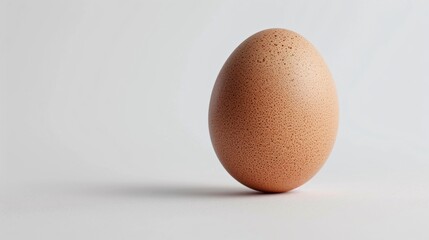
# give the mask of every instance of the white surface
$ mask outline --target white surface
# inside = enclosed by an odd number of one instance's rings
[[[148,1],[0,1],[0,239],[316,239],[428,239],[429,205],[429,83],[428,79],[429,53],[429,4],[424,1],[260,1],[162,2]],[[340,128],[335,148],[321,172],[307,184],[291,193],[275,195],[256,194],[237,183],[222,168],[211,147],[207,127],[207,111],[211,90],[218,72],[231,51],[247,37],[260,30],[273,27],[287,28],[299,32],[313,43],[324,57],[336,80],[341,108]]]

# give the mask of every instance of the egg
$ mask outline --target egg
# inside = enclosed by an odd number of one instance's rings
[[[334,145],[338,126],[338,103],[335,85],[328,67],[314,46],[302,36],[292,31],[283,29],[267,29],[250,36],[235,49],[223,65],[214,85],[209,106],[209,132],[216,155],[228,173],[239,182],[252,189],[264,192],[287,192],[304,184],[318,172],[327,159]]]

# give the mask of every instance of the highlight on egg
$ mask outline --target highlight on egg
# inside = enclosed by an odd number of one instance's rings
[[[292,31],[283,29],[268,29],[250,36],[235,49],[224,64],[216,80],[212,93],[209,108],[209,128],[211,140],[215,151],[221,163],[229,174],[238,181],[248,187],[263,192],[287,192],[302,185],[315,175],[326,161],[334,145],[338,126],[338,103],[335,85],[328,67],[314,46],[302,36]]]

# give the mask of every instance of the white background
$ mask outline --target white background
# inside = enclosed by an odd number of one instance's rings
[[[429,239],[429,210],[429,4],[424,1],[149,1],[33,1],[0,0],[0,239],[299,239]],[[228,56],[244,39],[258,31],[274,27],[287,28],[300,33],[315,45],[325,59],[336,81],[340,104],[340,127],[335,148],[323,169],[309,183],[290,193],[273,195],[258,194],[239,184],[228,175],[215,156],[208,136],[207,115],[211,90],[218,72]]]

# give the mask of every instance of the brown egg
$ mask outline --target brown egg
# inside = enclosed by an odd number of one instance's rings
[[[265,192],[285,192],[300,186],[316,174],[328,157],[334,144],[338,125],[338,104],[334,82],[324,61],[313,45],[297,33],[283,29],[269,29],[254,34],[238,46],[226,61],[218,76],[212,92],[209,110],[209,127],[211,138],[216,154],[227,171],[239,182],[253,189]]]

